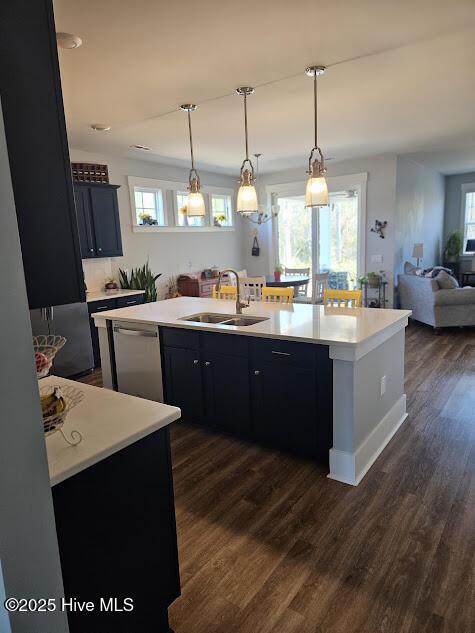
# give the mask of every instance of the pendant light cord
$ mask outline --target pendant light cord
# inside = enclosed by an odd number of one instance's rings
[[[244,113],[245,135],[245,143],[246,161],[250,160],[249,159],[248,150],[248,131],[247,110],[247,94],[244,94]]]
[[[189,109],[187,113],[188,115],[188,119],[189,135],[190,143],[191,163],[192,171],[195,171],[194,161],[193,142],[192,136],[191,119],[191,114]]]
[[[318,72],[314,71],[314,123],[315,143],[315,147],[318,147],[317,134],[317,128],[318,111],[317,88],[317,73]]]

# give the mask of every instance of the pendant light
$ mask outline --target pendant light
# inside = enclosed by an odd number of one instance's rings
[[[187,217],[202,217],[206,214],[204,197],[200,190],[200,181],[198,173],[195,168],[194,163],[193,142],[192,138],[191,117],[191,113],[196,110],[197,106],[193,104],[185,104],[180,106],[182,110],[187,112],[188,116],[188,122],[191,158],[191,168],[189,174],[189,178],[187,206]]]
[[[307,75],[313,78],[314,82],[314,146],[310,152],[308,172],[309,176],[306,187],[305,198],[305,206],[310,208],[314,207],[327,206],[329,201],[328,194],[328,189],[324,174],[326,173],[323,153],[318,145],[317,132],[317,77],[325,72],[325,66],[309,66],[305,71]]]
[[[257,195],[255,186],[254,167],[249,157],[248,144],[247,106],[247,97],[255,92],[253,87],[240,87],[235,91],[244,98],[244,115],[245,137],[245,144],[246,156],[241,166],[240,175],[240,185],[237,198],[237,212],[245,215],[258,212],[258,206]]]

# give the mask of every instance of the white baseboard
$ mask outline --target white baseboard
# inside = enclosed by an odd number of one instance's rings
[[[368,471],[407,417],[406,408],[406,396],[404,393],[372,431],[354,453],[334,449],[330,449],[330,469],[329,478],[355,486],[359,484]]]

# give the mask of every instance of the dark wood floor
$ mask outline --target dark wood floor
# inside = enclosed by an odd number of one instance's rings
[[[472,633],[474,629],[475,509],[474,463],[475,457],[475,330],[453,330],[438,336],[424,326],[412,325],[407,329],[406,372],[409,417],[359,486],[355,488],[326,479],[325,472],[313,464],[279,453],[176,423],[171,430],[182,587],[182,595],[170,609],[171,626],[179,633]]]

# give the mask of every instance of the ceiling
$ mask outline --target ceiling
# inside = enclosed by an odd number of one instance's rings
[[[186,115],[177,109],[180,103],[193,102],[200,105],[192,116],[197,167],[228,173],[238,172],[244,151],[242,101],[233,91],[240,85],[258,86],[248,101],[251,153],[262,152],[261,171],[267,172],[305,165],[313,141],[312,82],[303,72],[306,65],[316,63],[329,66],[319,83],[319,142],[325,154],[339,160],[388,152],[407,153],[424,157],[437,150],[463,153],[466,170],[475,168],[475,0],[331,0],[257,0],[251,10],[233,0],[211,0],[168,2],[149,0],[55,0],[56,29],[80,35],[84,44],[76,50],[59,50],[70,146],[83,150],[188,165],[189,157]],[[89,125],[98,122],[112,125],[111,132],[94,132]],[[135,144],[149,146],[149,152],[129,148]]]

